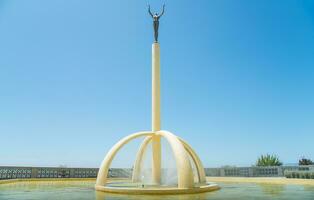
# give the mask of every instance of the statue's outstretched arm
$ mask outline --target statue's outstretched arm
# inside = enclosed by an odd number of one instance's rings
[[[150,9],[150,5],[148,5],[148,12],[151,16],[153,19],[153,15]]]
[[[163,8],[161,13],[158,17],[160,18],[164,13],[165,9],[165,4],[163,4]]]

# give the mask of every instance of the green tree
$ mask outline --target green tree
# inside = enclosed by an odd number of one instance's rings
[[[311,160],[304,157],[302,157],[299,161],[299,165],[314,165],[314,162]]]
[[[256,166],[281,166],[282,164],[282,162],[280,161],[278,156],[274,155],[271,155],[267,154],[265,155],[261,155],[258,159],[256,163]]]

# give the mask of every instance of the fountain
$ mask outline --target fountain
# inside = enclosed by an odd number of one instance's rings
[[[189,144],[181,138],[168,131],[161,130],[160,109],[160,46],[158,42],[158,36],[159,20],[164,12],[164,6],[161,14],[152,14],[149,6],[149,13],[153,19],[155,41],[152,45],[152,130],[148,131],[138,132],[127,136],[122,139],[112,147],[105,157],[100,167],[96,182],[95,189],[101,191],[117,193],[134,194],[181,194],[206,192],[219,189],[219,186],[213,183],[207,183],[204,169],[200,159],[198,156]],[[112,161],[119,150],[125,145],[131,141],[140,137],[144,137],[136,156],[132,174],[132,180],[128,183],[117,182],[108,184],[107,181],[108,172]],[[175,160],[177,172],[177,184],[175,185],[166,186],[161,184],[162,170],[161,163],[162,159],[161,152],[161,138],[164,138],[170,146]],[[151,144],[152,150],[152,160],[151,173],[152,179],[151,184],[147,185],[142,183],[141,170],[142,169],[143,157],[149,144]],[[196,183],[192,167],[195,166],[196,174]]]

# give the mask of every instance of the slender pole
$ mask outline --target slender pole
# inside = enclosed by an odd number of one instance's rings
[[[152,46],[152,131],[155,132],[159,131],[161,127],[160,114],[160,52],[159,43],[155,42],[154,42]],[[158,184],[158,186],[161,182],[161,140],[160,136],[156,135],[154,135],[152,141],[152,180],[153,184]]]

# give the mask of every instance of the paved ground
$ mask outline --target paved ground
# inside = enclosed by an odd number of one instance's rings
[[[284,184],[303,185],[309,185],[314,186],[314,179],[289,179],[282,177],[207,177],[207,181],[211,182],[215,182],[220,183],[218,182],[229,183],[256,183],[275,184]]]

